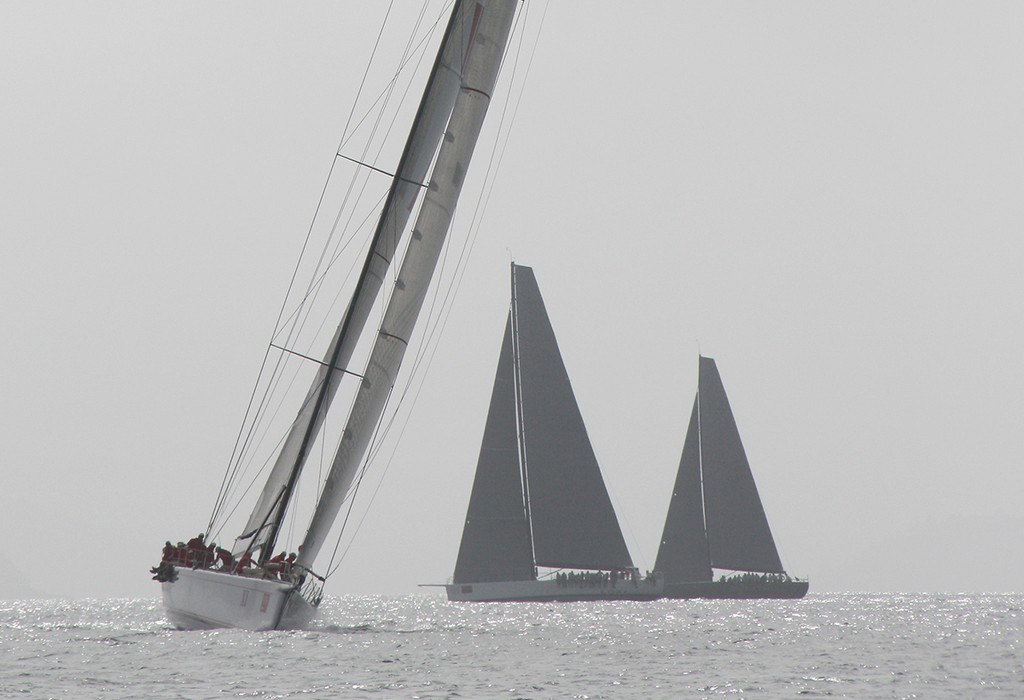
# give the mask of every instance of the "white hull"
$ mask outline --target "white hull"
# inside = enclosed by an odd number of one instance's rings
[[[188,630],[222,628],[236,628],[256,631],[301,628],[313,618],[317,608],[302,596],[296,584],[274,580],[254,578],[212,570],[179,568],[176,581],[161,583],[163,601],[168,619],[177,629]]]
[[[662,579],[659,575],[655,581],[635,581],[621,580],[595,585],[580,583],[561,582],[554,580],[495,582],[460,584],[445,584],[448,601],[461,602],[563,602],[617,600],[651,600],[662,597],[664,588]]]

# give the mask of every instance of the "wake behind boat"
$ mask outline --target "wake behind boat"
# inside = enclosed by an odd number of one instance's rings
[[[665,578],[665,598],[802,598],[808,591],[809,581],[792,579],[784,570],[770,529],[717,367],[713,359],[700,356],[698,386],[655,567]],[[715,580],[713,569],[728,571]]]
[[[503,339],[466,520],[452,583],[445,585],[449,601],[517,601],[650,600],[661,596],[662,582],[652,574],[644,576],[633,566],[588,436],[532,269],[513,264],[511,269],[512,299]]]
[[[320,362],[290,345],[291,331],[276,334],[266,354],[306,363],[314,377],[282,441],[248,520],[229,551],[206,544],[238,504],[230,499],[250,486],[239,481],[240,458],[230,465],[210,522],[202,534],[182,546],[167,545],[160,565],[151,571],[160,583],[168,619],[179,629],[231,627],[262,630],[301,626],[313,617],[322,595],[322,585],[329,572],[316,572],[315,562],[359,470],[390,395],[445,241],[508,41],[518,3],[514,0],[461,0],[455,3],[417,112],[383,204],[350,300]],[[317,493],[305,532],[290,556],[281,551],[288,538],[285,516],[294,506],[300,478],[315,445],[325,443],[328,411],[345,381],[352,403],[324,479],[305,491]],[[252,435],[269,419],[264,398],[241,431],[243,449],[252,445]],[[318,261],[308,290],[290,318],[308,318],[309,299],[320,286],[324,272]],[[380,326],[366,325],[378,299],[388,296]],[[287,384],[277,372],[286,360],[278,359],[266,388]],[[356,371],[351,367],[357,346],[369,352],[365,363]],[[402,260],[397,276],[388,269],[397,256]],[[385,280],[393,280],[389,295],[382,289]],[[404,256],[398,256],[400,241],[406,242]],[[418,206],[414,226],[407,226]]]

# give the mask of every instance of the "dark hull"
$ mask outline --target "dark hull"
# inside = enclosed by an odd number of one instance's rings
[[[728,581],[717,581],[677,583],[665,583],[663,597],[674,599],[801,599],[808,593],[809,581]]]
[[[631,582],[622,581],[609,585],[587,585],[583,583],[560,583],[553,579],[520,581],[445,584],[449,602],[566,602],[630,600],[649,601],[662,597],[662,584],[660,580]]]

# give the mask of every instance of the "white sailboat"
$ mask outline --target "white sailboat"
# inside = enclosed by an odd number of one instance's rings
[[[207,544],[211,530],[182,548],[169,544],[154,577],[161,581],[163,601],[169,621],[180,629],[231,627],[258,630],[300,627],[313,617],[322,595],[323,577],[316,574],[316,561],[360,466],[388,400],[446,237],[508,42],[518,0],[458,0],[455,4],[440,47],[353,292],[306,396],[280,447],[256,503],[229,556],[225,549],[218,564]],[[318,486],[318,499],[293,561],[272,556],[283,541],[283,526],[312,447],[327,423],[328,410],[345,375],[357,377],[352,402],[325,479]],[[395,278],[380,325],[367,325],[369,315],[389,275]],[[353,372],[353,356],[361,337],[372,347],[363,367]],[[387,270],[404,242],[405,250],[397,276]],[[420,209],[413,226],[407,226],[418,203]]]
[[[531,268],[512,264],[512,305],[508,316],[461,544],[452,582],[446,585],[448,600],[469,602],[511,601],[651,600],[661,595],[661,578],[640,574],[632,562],[607,491]]]
[[[801,598],[808,592],[809,582],[789,577],[784,569],[764,511],[716,363],[712,358],[699,357],[698,387],[663,532],[655,567],[665,578],[665,598]],[[724,572],[716,581],[713,570]]]

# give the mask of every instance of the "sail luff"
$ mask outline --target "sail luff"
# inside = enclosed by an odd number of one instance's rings
[[[517,4],[515,0],[481,0],[465,7],[464,13],[471,23],[466,53],[462,62],[462,83],[435,164],[429,185],[380,328],[333,462],[297,560],[299,564],[309,567],[316,557],[348,491],[387,401],[436,266],[480,131],[510,32]]]
[[[528,545],[533,574],[535,577],[536,569],[532,516],[530,510],[530,497],[528,471],[528,459],[522,401],[522,385],[519,360],[518,311],[516,299],[516,266],[513,262],[510,267],[511,303],[509,319],[511,335],[512,371],[514,394],[514,409],[513,428],[516,434],[520,487],[522,498],[522,507],[526,518]]]
[[[320,430],[340,383],[331,373],[348,365],[395,253],[400,235],[405,229],[444,132],[461,83],[460,67],[470,33],[466,23],[473,18],[460,11],[461,3],[453,11],[394,177],[352,298],[324,356],[324,363],[318,370],[284,442],[262,492],[234,548],[235,554],[261,547],[268,552],[273,545],[267,532],[258,532],[262,523],[279,523],[287,506],[287,497],[280,498],[281,490],[294,482],[302,468],[311,440]]]

